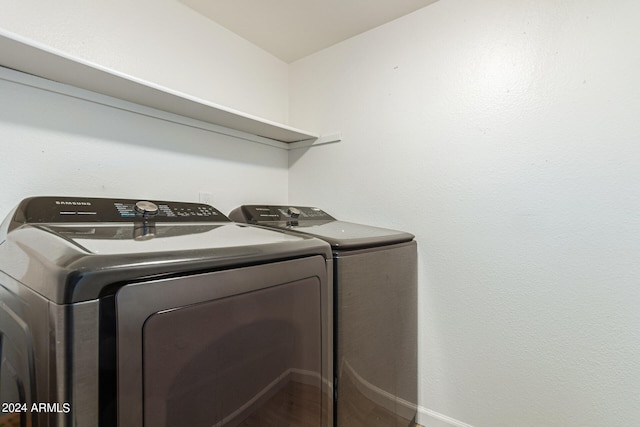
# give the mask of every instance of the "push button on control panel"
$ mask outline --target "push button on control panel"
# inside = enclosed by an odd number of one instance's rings
[[[172,202],[172,203],[144,201],[139,201],[128,203],[116,202],[114,204],[118,213],[121,218],[130,218],[134,219],[137,217],[148,218],[152,218],[156,221],[188,221],[227,220],[214,208],[207,205]]]

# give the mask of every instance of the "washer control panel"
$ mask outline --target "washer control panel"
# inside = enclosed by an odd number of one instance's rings
[[[79,222],[83,223],[96,222],[128,222],[138,220],[152,220],[158,222],[225,222],[230,221],[227,217],[212,206],[196,203],[126,199],[91,198],[51,197],[36,197],[25,200],[19,207],[16,218],[28,223],[60,223]]]

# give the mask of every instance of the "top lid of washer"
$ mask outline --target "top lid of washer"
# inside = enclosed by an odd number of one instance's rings
[[[315,207],[272,205],[244,205],[233,210],[228,217],[235,221],[260,225],[276,229],[292,231],[320,238],[328,242],[335,249],[360,249],[412,241],[415,235],[401,231],[336,220],[336,219],[322,210]]]
[[[145,278],[268,262],[311,255],[331,256],[329,245],[319,240],[234,223],[216,209],[204,204],[158,201],[139,201],[128,199],[46,197],[35,197],[22,201],[0,227],[0,270],[57,303],[75,302],[95,298],[103,294],[106,287],[114,283],[123,283]]]

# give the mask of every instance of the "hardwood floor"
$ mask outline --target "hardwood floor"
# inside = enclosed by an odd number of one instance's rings
[[[21,420],[20,413],[12,413],[8,414],[4,414],[0,415],[0,427],[20,427],[25,424],[27,427],[31,427],[31,421],[27,419],[25,423],[21,424]]]

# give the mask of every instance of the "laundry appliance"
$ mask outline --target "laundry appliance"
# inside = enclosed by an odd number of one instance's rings
[[[335,421],[337,427],[393,427],[414,425],[417,408],[417,245],[412,234],[400,231],[340,221],[319,208],[311,207],[263,205],[246,205],[235,209],[229,215],[232,220],[282,230],[293,235],[313,236],[324,240],[331,245],[334,259],[334,313]]]
[[[330,246],[321,240],[234,223],[212,206],[192,203],[80,197],[35,197],[23,200],[0,226],[0,402],[5,403],[0,420],[15,420],[20,426],[110,426],[129,427],[152,426],[278,426],[325,427],[332,426],[332,260]]]

